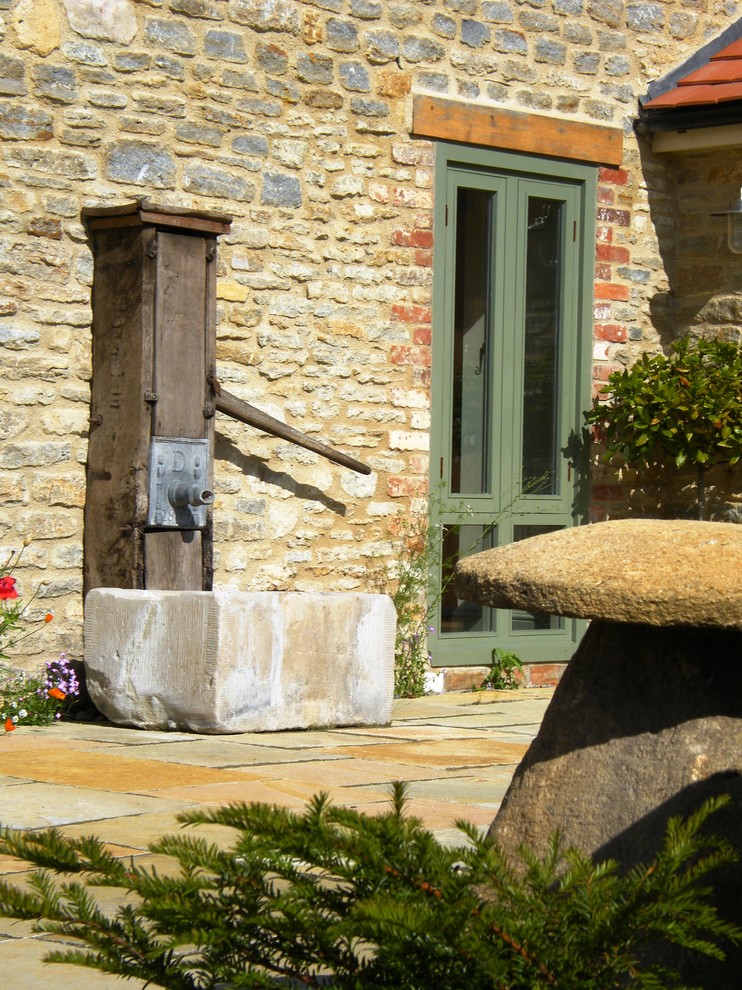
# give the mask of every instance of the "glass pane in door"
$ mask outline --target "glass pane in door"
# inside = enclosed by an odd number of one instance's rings
[[[494,632],[494,610],[484,606],[458,598],[453,583],[453,575],[456,564],[462,558],[489,548],[493,545],[493,527],[469,523],[468,524],[442,525],[442,584],[443,592],[440,608],[440,634],[472,632]]]
[[[480,494],[489,491],[489,378],[487,362],[490,330],[490,277],[492,261],[491,230],[494,196],[491,192],[470,188],[459,188],[457,196],[453,343],[451,449],[451,492],[457,494]]]
[[[522,457],[522,484],[524,492],[535,495],[558,495],[558,401],[562,249],[562,202],[533,196],[528,198],[527,251],[526,261]]]

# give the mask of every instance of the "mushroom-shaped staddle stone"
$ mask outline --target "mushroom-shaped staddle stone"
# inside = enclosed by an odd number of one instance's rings
[[[598,859],[613,858],[624,868],[650,862],[660,848],[669,817],[689,814],[711,795],[731,794],[731,805],[715,817],[710,827],[742,851],[742,526],[678,520],[628,520],[594,524],[540,536],[467,558],[458,565],[456,584],[458,596],[488,605],[591,618],[590,626],[557,687],[538,734],[516,772],[489,833],[507,854],[514,854],[522,843],[545,855],[550,837],[558,828],[565,847],[574,846]],[[742,865],[734,865],[714,880],[716,901],[724,917],[742,924]],[[742,948],[717,969],[704,960],[704,973],[685,972],[689,982],[722,990],[740,990]]]
[[[742,628],[742,525],[696,521],[639,519],[613,521],[566,529],[485,551],[462,560],[456,568],[456,590],[460,598],[494,607],[514,607],[536,612],[659,626]]]

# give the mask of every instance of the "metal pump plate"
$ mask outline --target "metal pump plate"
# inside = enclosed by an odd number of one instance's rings
[[[149,504],[147,525],[154,527],[186,529],[203,529],[207,523],[207,507],[213,500],[213,493],[207,489],[208,473],[209,440],[203,439],[152,437],[149,460]]]

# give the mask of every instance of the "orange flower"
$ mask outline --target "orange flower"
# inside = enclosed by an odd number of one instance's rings
[[[67,695],[57,687],[54,687],[48,690],[48,696],[56,699],[63,700]]]
[[[46,624],[47,623],[51,622],[53,619],[53,614],[51,613],[47,613],[44,620]]]
[[[12,720],[9,716],[5,721],[4,727],[6,732],[14,731],[16,727]]]

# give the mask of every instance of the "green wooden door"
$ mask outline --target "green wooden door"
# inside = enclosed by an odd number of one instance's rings
[[[440,527],[443,578],[461,555],[583,522],[584,473],[573,452],[581,431],[582,410],[588,407],[594,230],[595,169],[511,155],[441,145],[437,165],[433,385],[432,480],[434,523]],[[569,659],[582,633],[580,624],[568,619],[513,610],[491,610],[458,598],[451,584],[444,593],[430,643],[434,664],[489,663],[494,646],[516,651],[524,662]]]

